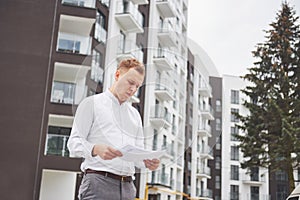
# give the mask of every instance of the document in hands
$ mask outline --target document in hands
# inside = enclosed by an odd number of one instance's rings
[[[146,150],[135,146],[129,145],[127,145],[123,147],[118,150],[121,151],[123,155],[124,156],[120,157],[122,159],[126,161],[136,162],[138,161],[142,161],[146,159],[152,159],[161,157],[166,152],[165,150],[155,151]]]

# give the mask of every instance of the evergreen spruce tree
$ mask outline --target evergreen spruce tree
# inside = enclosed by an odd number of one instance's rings
[[[287,2],[283,2],[281,8],[276,15],[276,20],[270,24],[271,29],[266,31],[266,41],[257,45],[256,50],[252,52],[255,59],[254,66],[249,69],[249,73],[242,77],[251,84],[247,87],[242,91],[250,98],[243,104],[249,111],[249,116],[238,116],[242,122],[239,128],[245,131],[245,135],[240,135],[236,137],[240,140],[240,147],[246,159],[242,164],[242,168],[250,168],[259,166],[269,168],[274,172],[280,170],[286,172],[288,177],[290,193],[294,188],[294,183],[293,170],[299,166],[300,160],[300,26],[298,23],[298,17],[293,9]]]

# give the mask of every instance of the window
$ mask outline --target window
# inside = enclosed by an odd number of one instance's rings
[[[45,154],[48,155],[53,155],[69,157],[69,152],[67,146],[67,144],[71,130],[71,128],[61,127],[53,126],[49,126],[48,129],[47,139],[46,146],[46,150]]]
[[[239,150],[238,146],[231,146],[231,160],[235,160],[238,161],[239,159]]]
[[[153,141],[152,150],[157,150],[157,137],[158,133],[156,129],[154,129]]]
[[[91,73],[91,79],[98,83],[102,84],[103,82],[104,69],[103,68],[101,64],[102,63],[103,55],[99,52],[95,50],[93,50],[92,58]]]
[[[235,165],[231,165],[231,180],[239,180],[239,166]]]
[[[118,53],[119,54],[125,53],[126,36],[121,30],[120,33],[120,37],[118,43],[118,51],[117,49]]]
[[[250,180],[253,181],[259,181],[259,168],[257,167],[252,167],[250,170]]]
[[[216,112],[221,112],[222,110],[221,100],[216,100]]]
[[[276,180],[279,181],[287,181],[288,179],[287,173],[283,171],[277,171],[275,172]]]
[[[215,169],[221,169],[221,160],[220,156],[216,156]]]
[[[236,115],[237,114],[239,114],[239,109],[231,108],[231,122],[239,122],[239,120]]]
[[[236,135],[240,134],[239,133],[239,130],[237,126],[233,126],[235,127],[231,127],[231,141],[238,141],[238,138],[237,140]]]
[[[237,90],[231,90],[231,103],[234,104],[239,104],[239,91]]]
[[[77,86],[73,83],[70,83],[54,81],[52,87],[51,102],[66,104],[72,104],[74,103],[75,91],[75,86]]]
[[[259,187],[253,186],[250,187],[251,196],[251,200],[259,200]]]
[[[216,118],[216,130],[219,131],[221,130],[221,119],[220,118]]]
[[[220,176],[216,176],[215,179],[215,187],[216,189],[220,189],[221,181],[220,180]]]
[[[230,200],[239,200],[239,186],[237,185],[230,185]]]
[[[95,27],[95,34],[94,32],[95,36],[94,37],[100,42],[106,43],[104,42],[106,42],[106,40],[107,33],[105,29],[106,20],[104,15],[99,11],[97,13]]]

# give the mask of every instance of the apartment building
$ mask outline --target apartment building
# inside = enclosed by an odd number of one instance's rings
[[[145,192],[149,200],[170,199],[170,200],[181,199],[184,194],[182,193],[183,183],[184,135],[185,113],[186,81],[187,46],[186,42],[187,32],[187,0],[180,0],[176,1],[149,1],[149,14],[150,12],[148,31],[148,39],[147,70],[145,86],[145,96],[146,96],[144,108],[144,123],[146,139],[145,144],[146,148],[152,150],[165,149],[166,153],[161,159],[161,168],[155,171],[144,174],[144,181],[146,186],[146,190],[141,189],[140,193]]]
[[[238,77],[229,75],[223,75],[223,103],[222,138],[222,154],[221,161],[222,165],[221,170],[222,177],[221,178],[221,200],[237,200],[241,199],[258,200],[265,200],[269,199],[269,179],[268,170],[260,167],[258,167],[251,169],[241,169],[240,164],[244,158],[238,146],[239,143],[233,134],[244,134],[237,128],[236,124],[240,123],[234,114],[237,113],[244,115],[248,114],[247,109],[242,105],[244,100],[247,98],[241,91],[241,89],[245,88],[247,84],[244,80]]]
[[[189,49],[188,64],[187,93],[186,124],[185,155],[184,191],[188,194],[190,199],[213,199],[212,190],[208,188],[208,180],[211,179],[211,170],[207,162],[214,159],[213,150],[209,145],[208,141],[212,136],[211,123],[214,119],[214,112],[211,105],[212,89],[209,83],[209,75],[210,75],[205,55],[200,47],[192,41],[188,41]]]
[[[167,149],[167,153],[162,159],[162,168],[152,173],[137,174],[135,183],[138,189],[137,197],[142,199],[146,196],[153,199],[181,199],[183,195],[183,159],[184,145],[186,64],[187,48],[186,42],[187,20],[187,0],[132,0],[128,1],[118,0],[114,1],[104,0],[59,0],[43,2],[34,0],[1,1],[1,20],[6,20],[0,35],[9,40],[3,40],[1,65],[5,66],[5,74],[9,75],[1,79],[3,85],[11,85],[2,89],[11,95],[11,89],[17,91],[18,98],[3,97],[3,115],[1,119],[6,142],[3,149],[11,152],[2,156],[5,163],[12,163],[8,166],[4,165],[0,168],[6,172],[4,180],[8,180],[8,184],[4,183],[2,188],[9,192],[1,194],[1,199],[75,199],[81,178],[79,167],[82,159],[70,157],[66,145],[70,132],[76,107],[83,98],[103,91],[111,85],[113,74],[119,61],[124,58],[134,57],[146,63],[147,73],[145,84],[131,101],[143,117],[147,139],[145,143],[147,149]]]

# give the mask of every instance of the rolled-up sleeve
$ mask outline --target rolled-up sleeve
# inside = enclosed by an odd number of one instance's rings
[[[93,123],[94,117],[94,113],[93,109],[94,109],[93,97],[88,97],[81,102],[78,107],[75,115],[73,124],[70,136],[67,145],[70,152],[70,156],[73,157],[81,157],[83,158],[92,157],[92,150],[95,144],[92,143],[87,140],[89,134]]]

